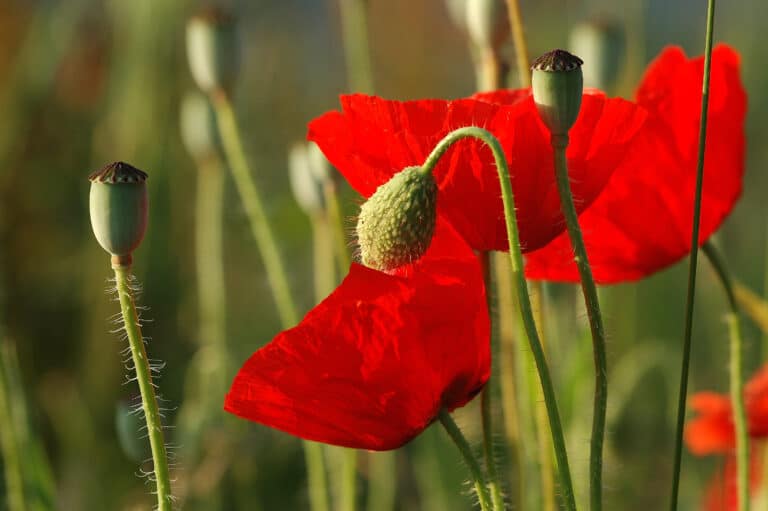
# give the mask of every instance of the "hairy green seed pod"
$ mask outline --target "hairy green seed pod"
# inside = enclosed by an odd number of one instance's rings
[[[357,233],[362,264],[385,272],[413,262],[422,256],[428,249],[434,232],[436,219],[437,186],[431,172],[425,173],[418,167],[408,167],[394,176],[386,183],[378,187],[374,194],[362,205],[357,224]]]
[[[557,49],[543,55],[534,61],[532,68],[532,86],[533,96],[540,116],[553,135],[566,135],[578,117],[581,104],[583,89],[583,79],[581,67],[583,63],[581,59],[563,50]]]
[[[147,224],[148,204],[146,184],[147,174],[126,163],[114,162],[88,175],[91,182],[90,197],[90,213],[92,229],[99,244],[113,256],[129,260],[134,249],[138,247],[144,236]]]
[[[191,91],[186,94],[182,101],[180,111],[181,137],[187,150],[196,162],[203,162],[217,154],[218,150],[218,132],[215,119],[215,114],[209,101],[203,94],[197,91]]]
[[[222,9],[212,7],[201,11],[188,20],[186,32],[187,51],[190,68],[193,78],[202,91],[209,93],[222,92],[230,93],[239,70],[239,50],[235,23],[234,18]]]
[[[570,33],[570,47],[587,62],[583,65],[584,82],[585,86],[609,90],[614,86],[621,70],[621,65],[625,51],[624,34],[621,25],[608,21],[599,20],[579,24]]]

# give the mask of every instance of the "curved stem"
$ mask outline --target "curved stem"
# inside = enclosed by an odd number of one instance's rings
[[[431,172],[441,157],[453,143],[464,138],[476,138],[488,145],[493,154],[499,176],[509,247],[509,256],[523,323],[537,367],[546,406],[558,467],[563,503],[569,511],[575,510],[576,506],[562,427],[553,386],[548,367],[535,324],[529,295],[523,271],[523,261],[516,218],[514,199],[508,167],[500,143],[489,131],[477,127],[464,127],[451,132],[439,143],[428,157],[422,168],[422,172]]]
[[[446,410],[442,409],[439,414],[439,419],[446,431],[461,453],[473,479],[473,483],[479,500],[480,506],[482,511],[490,511],[490,500],[486,483],[482,470],[467,441],[454,421]]]
[[[212,94],[211,98],[214,107],[223,146],[239,195],[249,220],[252,233],[257,243],[282,323],[286,327],[293,326],[298,320],[298,314],[291,295],[286,272],[271,228],[268,221],[257,187],[249,169],[232,105],[228,97],[223,93]]]
[[[528,50],[524,32],[524,26],[518,0],[506,0],[510,22],[510,26],[512,33],[515,48],[516,62],[519,77],[522,87],[531,87],[530,61],[528,54]]]
[[[153,461],[158,507],[158,511],[171,511],[173,502],[171,494],[171,488],[166,449],[161,418],[152,380],[150,364],[146,352],[131,287],[129,283],[130,275],[130,265],[113,264],[116,282],[116,288],[119,298],[123,321],[123,325],[130,348],[141,396]]]
[[[736,443],[737,483],[738,507],[739,511],[749,511],[749,472],[747,420],[744,402],[743,381],[743,341],[741,333],[740,313],[733,289],[732,282],[723,260],[715,246],[708,241],[701,247],[710,262],[725,292],[730,310],[726,317],[729,335],[730,367],[730,396],[732,404]]]
[[[703,183],[707,120],[710,77],[715,0],[708,0],[705,50],[702,91],[701,116],[698,145],[697,173],[691,236],[688,281],[686,300],[685,323],[677,413],[677,418],[670,507],[671,511],[677,510],[682,454],[682,448],[685,419],[693,321],[693,312],[696,282],[699,240],[699,230]]]
[[[574,253],[574,257],[579,273],[592,335],[595,370],[595,393],[594,397],[592,433],[590,447],[590,510],[597,511],[602,510],[602,459],[605,430],[607,402],[607,375],[606,342],[605,334],[596,286],[589,263],[570,187],[566,155],[568,140],[567,135],[552,135],[552,143],[554,154],[556,179],[563,213]]]

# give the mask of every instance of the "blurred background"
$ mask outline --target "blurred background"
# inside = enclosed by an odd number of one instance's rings
[[[195,237],[198,166],[182,145],[179,120],[182,97],[195,88],[186,65],[185,20],[202,5],[192,0],[0,0],[0,339],[16,429],[21,442],[31,509],[151,509],[150,485],[136,475],[146,454],[135,417],[127,414],[138,390],[128,383],[120,352],[124,347],[108,321],[119,308],[108,293],[109,259],[92,237],[88,215],[88,173],[114,160],[124,160],[149,173],[150,223],[146,239],[135,255],[135,273],[142,285],[150,356],[167,363],[159,383],[165,401],[168,442],[177,449],[176,489],[185,510],[307,510],[308,506],[302,450],[296,438],[231,417],[220,410],[223,396],[205,395],[208,376],[228,383],[241,363],[281,329],[248,222],[228,174],[223,181],[223,252],[226,305],[226,349],[231,363],[209,367],[202,352]],[[296,202],[289,183],[289,148],[304,137],[308,120],[338,106],[338,94],[351,91],[345,65],[339,4],[336,0],[255,0],[223,3],[235,11],[241,42],[241,74],[232,95],[248,154],[290,273],[290,284],[303,313],[314,304],[312,222]],[[611,373],[606,474],[606,509],[659,510],[668,499],[687,268],[680,264],[643,282],[604,289]],[[463,97],[477,89],[467,38],[442,0],[368,0],[368,17],[373,90],[387,98]],[[762,295],[768,266],[768,216],[765,207],[768,123],[759,120],[768,114],[768,45],[763,43],[768,4],[761,0],[731,0],[717,12],[715,39],[733,45],[741,53],[743,79],[749,96],[747,173],[743,198],[717,237],[736,277]],[[681,45],[691,56],[703,53],[705,2],[689,0],[521,0],[532,57],[556,47],[569,48],[569,31],[581,21],[609,20],[621,31],[625,53],[612,93],[631,98],[646,65],[666,44]],[[473,504],[460,456],[434,426],[391,456],[397,471],[390,472],[392,502],[368,499],[375,455],[358,457],[358,505],[367,510],[466,510]],[[548,286],[549,346],[579,498],[585,499],[592,388],[591,352],[585,318],[573,287]],[[722,294],[705,261],[701,263],[690,389],[727,390],[727,345]],[[697,508],[706,483],[723,460],[684,456],[681,509]],[[748,376],[763,363],[766,343],[760,331],[745,319]],[[478,441],[475,404],[459,413],[459,423]],[[344,216],[353,216],[359,199],[342,183],[339,196]],[[512,70],[509,85],[520,83]]]

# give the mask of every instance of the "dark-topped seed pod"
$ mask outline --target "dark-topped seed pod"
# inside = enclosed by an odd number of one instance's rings
[[[103,248],[118,260],[130,265],[130,255],[141,242],[146,230],[148,211],[148,201],[146,185],[147,174],[124,162],[114,162],[88,175],[91,182],[90,197],[90,211],[91,223],[96,239]]]
[[[188,20],[186,32],[187,52],[191,73],[199,88],[209,94],[223,91],[230,93],[239,70],[239,52],[235,22],[233,17],[227,12],[220,8],[212,8],[202,10]]]
[[[418,167],[408,167],[394,176],[386,183],[378,187],[374,194],[362,205],[357,224],[357,233],[362,264],[385,272],[413,262],[419,258],[427,251],[434,233],[436,218],[437,186],[431,172],[425,173]]]
[[[583,80],[581,67],[583,62],[580,58],[560,49],[556,49],[541,56],[535,60],[532,66],[532,86],[533,96],[540,116],[553,135],[566,135],[576,120],[580,109],[583,90]]]

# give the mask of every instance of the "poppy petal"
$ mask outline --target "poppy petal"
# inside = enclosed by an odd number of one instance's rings
[[[688,59],[679,48],[669,48],[664,51],[650,67],[637,93],[638,104],[648,110],[648,121],[632,145],[630,154],[615,171],[602,193],[579,218],[595,280],[599,283],[607,284],[640,279],[674,263],[689,253],[696,172],[703,58]],[[739,77],[739,56],[730,48],[720,44],[713,53],[702,209],[699,241],[703,243],[716,231],[732,209],[741,192],[744,163],[746,96]],[[526,273],[529,278],[556,281],[578,282],[578,274],[567,235],[562,234],[547,246],[528,255]]]
[[[406,271],[391,275],[353,264],[348,276],[332,294],[308,313],[299,325],[278,335],[271,343],[254,353],[238,373],[226,398],[225,409],[232,413],[306,439],[355,448],[382,450],[397,448],[410,440],[430,424],[442,408],[450,410],[463,405],[481,390],[490,374],[490,326],[480,265],[474,253],[447,223],[440,218],[433,242],[425,256]]]
[[[480,126],[498,136],[510,166],[522,246],[525,252],[543,246],[564,229],[554,178],[550,135],[540,120],[529,90],[487,92],[470,99],[446,100],[392,101],[360,94],[341,97],[342,112],[329,112],[310,123],[308,138],[314,141],[357,191],[367,197],[403,168],[422,164],[437,144],[450,132],[463,126]],[[506,250],[508,246],[497,170],[489,149],[477,140],[461,140],[449,150],[434,170],[440,193],[438,203],[441,211],[474,249],[481,250]],[[601,92],[589,91],[584,97],[580,115],[571,133],[572,142],[568,152],[571,175],[580,210],[588,206],[607,183],[613,170],[624,157],[634,136],[640,129],[645,117],[643,109],[623,100],[606,98]]]
[[[733,449],[735,441],[734,434],[734,426],[732,421],[730,400],[725,396],[712,392],[701,392],[690,397],[690,407],[699,414],[688,421],[685,430],[685,441],[688,448],[692,453],[698,456],[715,453],[725,453]]]

